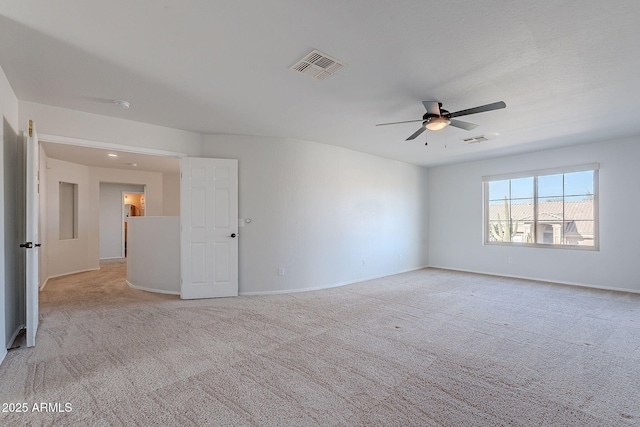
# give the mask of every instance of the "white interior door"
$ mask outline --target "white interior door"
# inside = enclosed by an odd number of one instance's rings
[[[38,326],[38,291],[39,283],[38,274],[39,240],[38,225],[39,203],[39,179],[38,175],[39,151],[39,144],[36,131],[32,121],[30,119],[28,133],[25,137],[26,147],[26,232],[26,242],[22,245],[26,250],[26,331],[27,347],[35,347],[35,339]]]
[[[238,296],[238,174],[237,159],[181,158],[181,165],[181,298],[187,299]]]

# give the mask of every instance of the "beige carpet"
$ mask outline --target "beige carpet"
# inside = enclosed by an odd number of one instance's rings
[[[623,426],[640,424],[640,296],[526,281],[429,269],[326,290],[292,294],[191,301],[129,289],[124,283],[123,263],[106,263],[101,270],[51,280],[41,295],[41,323],[36,348],[11,350],[0,368],[0,400],[4,403],[27,403],[28,413],[0,413],[0,425],[220,425],[319,426],[338,425],[383,426]],[[44,402],[49,410],[70,412],[33,412],[33,405]]]

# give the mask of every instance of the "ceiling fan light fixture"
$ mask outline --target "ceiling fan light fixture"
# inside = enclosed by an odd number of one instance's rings
[[[450,120],[445,117],[432,117],[427,119],[424,125],[428,130],[436,131],[444,129],[444,128],[450,124]]]

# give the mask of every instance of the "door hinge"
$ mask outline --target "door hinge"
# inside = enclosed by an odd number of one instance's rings
[[[29,137],[32,137],[33,135],[33,120],[29,120],[29,128],[28,133],[29,131]]]

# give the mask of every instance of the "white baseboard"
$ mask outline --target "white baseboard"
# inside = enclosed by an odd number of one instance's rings
[[[134,285],[127,280],[126,279],[126,284],[131,288],[138,290],[146,291],[149,292],[165,294],[174,295],[180,295],[180,292],[173,291],[161,290],[150,288],[138,286]]]
[[[41,292],[50,279],[66,276],[85,272],[92,271],[100,270],[100,266],[96,268],[92,268],[69,272],[56,275],[48,276],[46,280],[44,282],[39,289]]]
[[[532,281],[556,284],[572,286],[611,291],[632,293],[636,294],[640,294],[640,290],[635,290],[624,288],[619,288],[599,286],[581,283],[564,281],[552,280],[538,278],[518,275],[499,274],[497,273],[474,270],[463,269],[430,265],[428,268],[440,269],[445,270],[462,272],[509,278],[528,280]]]
[[[118,259],[119,260],[124,260],[127,258],[125,257],[120,256],[116,257],[111,257],[99,258],[99,261],[110,260]]]
[[[380,278],[408,272],[415,271],[426,268],[429,266],[423,266],[378,276],[364,277],[353,281],[343,282],[313,287],[281,290],[269,291],[247,292],[239,292],[240,297],[241,296],[272,295],[313,291],[338,287]]]
[[[3,348],[5,347],[3,346],[1,347],[0,348],[0,365],[1,365],[5,358],[7,354],[7,349]]]

